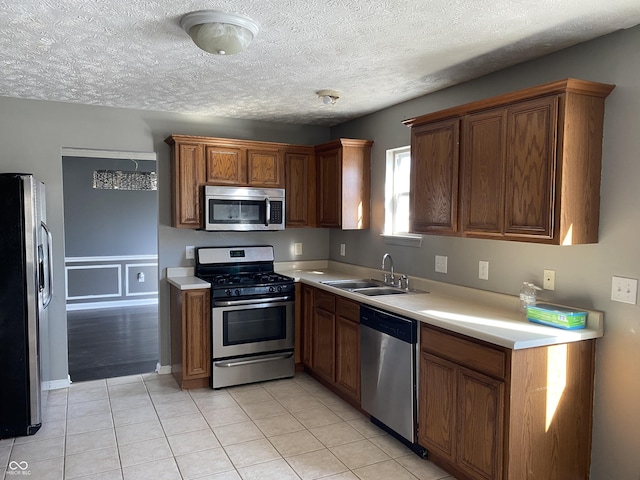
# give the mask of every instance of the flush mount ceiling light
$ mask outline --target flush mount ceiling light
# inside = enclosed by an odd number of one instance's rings
[[[247,48],[259,30],[259,25],[249,17],[237,14],[231,14],[213,10],[202,10],[186,14],[180,21],[180,25],[190,36],[196,45],[203,50],[213,54],[224,55],[236,54]]]
[[[323,89],[325,90],[320,90],[316,92],[316,93],[323,104],[328,105],[334,105],[340,97],[340,93],[336,91]]]

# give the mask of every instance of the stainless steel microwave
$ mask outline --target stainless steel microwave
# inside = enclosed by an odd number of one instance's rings
[[[204,229],[208,231],[256,231],[283,230],[285,226],[285,190],[274,188],[241,187],[225,186],[205,186]]]

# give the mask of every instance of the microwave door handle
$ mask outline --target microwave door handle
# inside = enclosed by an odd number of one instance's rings
[[[265,226],[269,226],[270,217],[271,213],[271,207],[269,197],[265,198],[266,209],[265,218]]]

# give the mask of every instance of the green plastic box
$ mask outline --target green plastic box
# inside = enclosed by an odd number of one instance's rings
[[[581,329],[585,328],[586,322],[587,312],[574,310],[549,304],[538,304],[535,306],[527,306],[527,317],[529,321],[563,329]]]

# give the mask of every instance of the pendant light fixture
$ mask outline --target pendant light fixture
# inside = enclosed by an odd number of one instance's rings
[[[259,24],[245,15],[226,13],[214,10],[202,10],[189,13],[182,17],[179,24],[190,36],[196,45],[203,50],[213,54],[222,55],[230,55],[239,53],[247,48],[259,30]]]

